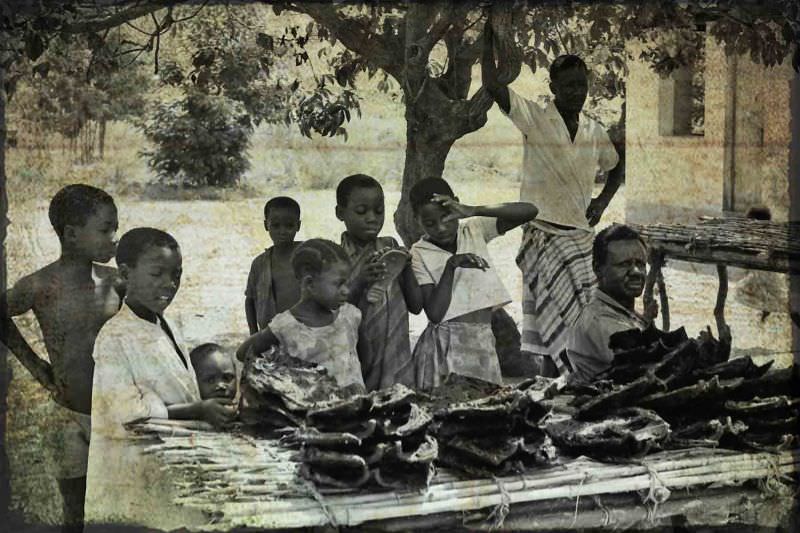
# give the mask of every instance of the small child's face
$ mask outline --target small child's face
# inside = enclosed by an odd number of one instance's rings
[[[267,230],[274,245],[282,245],[294,242],[295,236],[300,227],[300,221],[296,212],[292,209],[279,207],[270,209],[265,224],[265,229]]]
[[[197,361],[195,369],[200,395],[202,399],[216,398],[233,399],[236,393],[236,371],[232,355],[216,350]]]
[[[350,280],[351,269],[350,265],[344,262],[338,262],[328,266],[320,273],[312,277],[309,283],[309,295],[321,306],[330,310],[336,310],[348,300],[350,289],[348,281]]]
[[[383,191],[377,187],[359,187],[352,190],[345,206],[337,206],[336,210],[337,218],[344,222],[347,232],[357,240],[366,242],[376,239],[380,232],[384,223],[385,213],[385,205]]]
[[[179,288],[182,274],[182,257],[179,249],[173,249],[169,247],[153,246],[146,250],[138,259],[135,266],[121,265],[120,270],[127,283],[126,299],[130,302],[137,304],[157,314],[161,314],[170,304]]]
[[[115,256],[116,244],[115,238],[118,227],[117,211],[114,205],[108,204],[100,204],[88,218],[84,226],[68,226],[66,234],[75,250],[94,262],[105,263]]]
[[[428,235],[430,242],[444,248],[453,245],[457,238],[458,228],[458,220],[442,221],[446,216],[450,214],[449,210],[439,204],[434,202],[430,202],[420,207],[417,215],[417,219],[423,231]]]

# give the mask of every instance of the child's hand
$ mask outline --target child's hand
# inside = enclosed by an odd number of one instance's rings
[[[475,207],[461,204],[453,198],[445,195],[435,194],[432,199],[451,212],[443,218],[441,222],[446,222],[471,217],[475,215]]]
[[[248,353],[251,348],[251,343],[245,340],[238,348],[236,352],[236,357],[240,362],[244,362]]]
[[[453,268],[476,268],[484,271],[490,267],[487,261],[483,258],[475,254],[469,253],[465,253],[463,254],[458,254],[451,256],[448,260],[448,264]]]
[[[203,400],[200,404],[200,412],[202,419],[210,423],[215,426],[221,426],[233,420],[237,413],[237,406],[231,399],[214,398]]]
[[[386,273],[386,265],[380,258],[381,256],[381,252],[374,252],[365,263],[361,271],[361,275],[367,284],[374,283],[382,279]]]

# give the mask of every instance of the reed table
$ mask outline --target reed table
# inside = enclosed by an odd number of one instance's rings
[[[281,446],[278,441],[212,431],[204,424],[153,420],[132,428],[137,439],[173,487],[170,497],[178,513],[180,508],[208,517],[205,522],[186,524],[191,530],[280,529],[336,526],[371,531],[386,531],[434,529],[440,531],[491,529],[538,531],[567,531],[584,528],[649,529],[672,525],[717,527],[730,524],[784,528],[794,509],[795,475],[800,463],[797,450],[778,453],[744,453],[724,450],[696,449],[657,453],[625,464],[602,463],[582,457],[517,475],[488,479],[463,479],[444,469],[437,471],[427,489],[403,491],[318,490],[298,473],[299,465],[293,458],[294,452]]]
[[[648,245],[650,269],[647,276],[643,297],[645,308],[653,302],[654,287],[658,286],[663,329],[667,331],[670,327],[670,317],[669,304],[662,269],[667,259],[716,265],[719,283],[714,314],[719,333],[727,330],[724,314],[724,308],[728,290],[728,266],[800,275],[800,223],[777,223],[732,216],[724,218],[704,218],[696,224],[672,224],[632,225],[642,236]]]

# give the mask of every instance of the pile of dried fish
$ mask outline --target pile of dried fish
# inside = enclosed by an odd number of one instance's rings
[[[440,407],[435,412],[434,432],[439,442],[440,450],[437,463],[472,476],[487,477],[521,472],[527,467],[548,463],[553,458],[554,450],[546,435],[538,425],[549,411],[546,400],[555,390],[547,384],[532,380],[522,384],[517,388],[494,388],[490,395]],[[449,391],[443,386],[444,394],[467,390],[463,383],[461,389],[457,386]],[[444,404],[434,395],[434,403]]]
[[[396,489],[425,487],[433,474],[432,464],[438,453],[437,442],[426,432],[433,418],[416,403],[413,391],[399,384],[387,389],[345,399],[337,399],[319,403],[307,411],[304,425],[282,438],[284,445],[300,447],[299,459],[303,462],[302,472],[320,486],[348,488],[374,486]]]
[[[342,398],[342,394],[334,378],[328,376],[325,368],[285,355],[278,354],[268,357],[264,356],[247,358],[241,381],[240,421],[246,426],[259,430],[267,431],[288,426],[301,426],[308,411],[318,403],[334,401]]]
[[[683,329],[665,333],[651,328],[643,332],[636,330],[618,333],[611,337],[611,347],[617,350],[612,366],[591,385],[580,385],[566,388],[576,396],[573,404],[577,408],[572,420],[551,422],[545,429],[556,444],[565,451],[589,455],[599,459],[641,455],[658,448],[683,448],[700,446],[769,451],[783,449],[794,440],[798,425],[797,381],[790,369],[767,373],[772,363],[758,366],[749,357],[730,359],[730,343],[714,339],[710,332],[703,332],[697,339],[689,339]]]

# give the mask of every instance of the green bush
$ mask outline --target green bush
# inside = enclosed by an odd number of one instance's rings
[[[212,95],[197,91],[190,91],[178,100],[157,105],[150,119],[144,126],[144,132],[155,148],[141,153],[148,159],[148,164],[163,183],[176,184],[186,186],[214,186],[223,187],[236,185],[249,166],[246,152],[253,127],[250,117],[241,103],[221,95]]]

